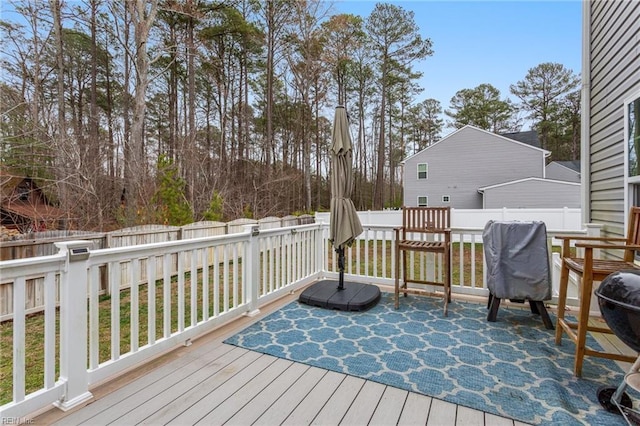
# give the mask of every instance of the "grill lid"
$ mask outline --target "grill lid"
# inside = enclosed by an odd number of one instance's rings
[[[618,302],[618,304],[629,308],[634,311],[636,310],[640,311],[640,271],[636,270],[621,270],[610,275],[604,279],[595,293],[598,297],[607,299],[610,302]]]
[[[635,351],[640,352],[640,271],[634,270],[624,270],[611,274],[605,278],[598,289],[594,292],[598,298],[599,307],[603,317],[616,336]]]

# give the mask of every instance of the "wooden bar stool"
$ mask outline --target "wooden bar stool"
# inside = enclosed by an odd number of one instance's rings
[[[400,290],[404,293],[423,294],[423,290],[408,287],[407,283],[442,286],[444,290],[444,316],[448,314],[448,304],[451,299],[451,289],[450,285],[451,275],[450,248],[451,239],[450,234],[450,207],[403,207],[403,227],[395,229],[396,250],[395,255],[396,262],[395,269],[395,308],[399,308],[399,296]],[[442,281],[433,281],[414,278],[409,278],[406,251],[413,251],[438,254],[442,255]]]
[[[640,250],[640,207],[632,207],[630,211],[629,224],[626,238],[589,237],[559,236],[554,237],[563,241],[562,250],[562,264],[559,293],[555,343],[560,346],[563,332],[575,343],[574,375],[581,376],[584,356],[591,356],[628,362],[634,362],[637,357],[595,350],[586,346],[586,338],[587,332],[613,333],[609,328],[588,325],[590,305],[594,282],[600,282],[610,274],[625,269],[640,269],[634,262],[635,252]],[[574,273],[579,277],[580,299],[576,322],[568,321],[565,317],[567,290],[570,272]],[[593,259],[593,249],[603,249],[609,251],[623,251],[624,255],[621,260]],[[570,248],[570,241],[576,241],[575,247],[584,249],[584,258],[571,257]]]

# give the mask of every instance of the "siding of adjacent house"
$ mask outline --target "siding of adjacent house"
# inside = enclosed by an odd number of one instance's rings
[[[587,196],[590,221],[603,224],[603,234],[624,235],[624,190],[624,100],[640,89],[640,1],[620,1],[598,0],[584,3],[586,15],[589,25],[585,43],[589,43],[586,49],[590,52],[589,67],[590,81],[585,82],[589,88],[588,100],[590,107],[589,117],[590,126],[587,130],[589,137],[587,158],[589,170],[589,184]]]
[[[500,208],[504,207],[509,208],[558,208],[558,206],[572,208],[580,208],[581,205],[580,184],[575,183],[533,178],[534,179],[525,179],[491,187],[484,188],[484,208],[489,209]]]
[[[406,160],[404,166],[403,175],[404,197],[403,201],[405,206],[416,206],[418,196],[428,196],[428,206],[450,206],[454,208],[482,209],[482,194],[478,193],[478,188],[528,177],[544,177],[544,156],[546,151],[473,127],[467,126],[455,132]],[[428,163],[428,180],[419,180],[417,174],[418,163]],[[443,203],[442,198],[445,194],[450,197],[450,203]]]
[[[577,172],[556,162],[551,162],[546,166],[545,171],[545,175],[546,179],[557,180],[569,182],[580,183],[581,180],[580,173]]]

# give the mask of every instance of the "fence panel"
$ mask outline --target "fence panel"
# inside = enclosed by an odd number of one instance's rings
[[[108,248],[131,246],[154,243],[161,242],[172,241],[180,239],[180,227],[160,225],[141,225],[107,233]]]
[[[14,237],[10,240],[3,240],[0,245],[0,260],[10,260],[52,255],[57,253],[58,249],[55,245],[56,242],[67,241],[71,239],[80,239],[92,241],[95,249],[106,248],[105,234],[101,233],[82,231],[46,231],[34,233],[24,234]]]
[[[181,239],[188,239],[222,235],[226,234],[226,225],[224,222],[210,221],[202,221],[182,226]]]

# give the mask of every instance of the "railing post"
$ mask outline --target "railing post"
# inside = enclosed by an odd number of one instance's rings
[[[89,241],[55,242],[60,254],[66,254],[66,262],[64,270],[61,275],[60,296],[60,379],[65,385],[65,392],[63,398],[54,405],[64,411],[74,408],[92,398],[92,394],[88,390],[87,357],[88,334],[87,329],[87,263],[93,243]]]
[[[588,236],[596,237],[600,237],[601,235],[602,224],[590,223],[586,223],[587,233]],[[598,303],[598,299],[592,296],[590,302],[590,312],[600,314],[600,309]],[[601,249],[593,249],[593,257],[596,259],[601,258]],[[594,283],[593,292],[599,287],[600,283]]]
[[[244,230],[249,233],[249,239],[245,253],[246,259],[243,260],[245,274],[243,278],[245,293],[249,298],[247,316],[254,316],[260,313],[258,302],[259,297],[260,277],[259,273],[260,269],[260,249],[258,236],[260,231],[258,225],[245,225]]]
[[[587,232],[587,236],[592,237],[600,237],[601,235],[602,224],[590,223],[585,224],[585,225]],[[594,258],[600,258],[600,249],[594,249],[594,250],[593,254]],[[584,256],[582,248],[581,250],[581,254],[580,255],[582,258],[583,254]]]
[[[327,264],[327,251],[325,248],[325,242],[324,238],[326,225],[322,220],[319,224],[320,225],[318,230],[316,233],[317,236],[316,241],[316,249],[317,273],[318,271],[323,279],[326,275],[327,269],[324,268]]]

